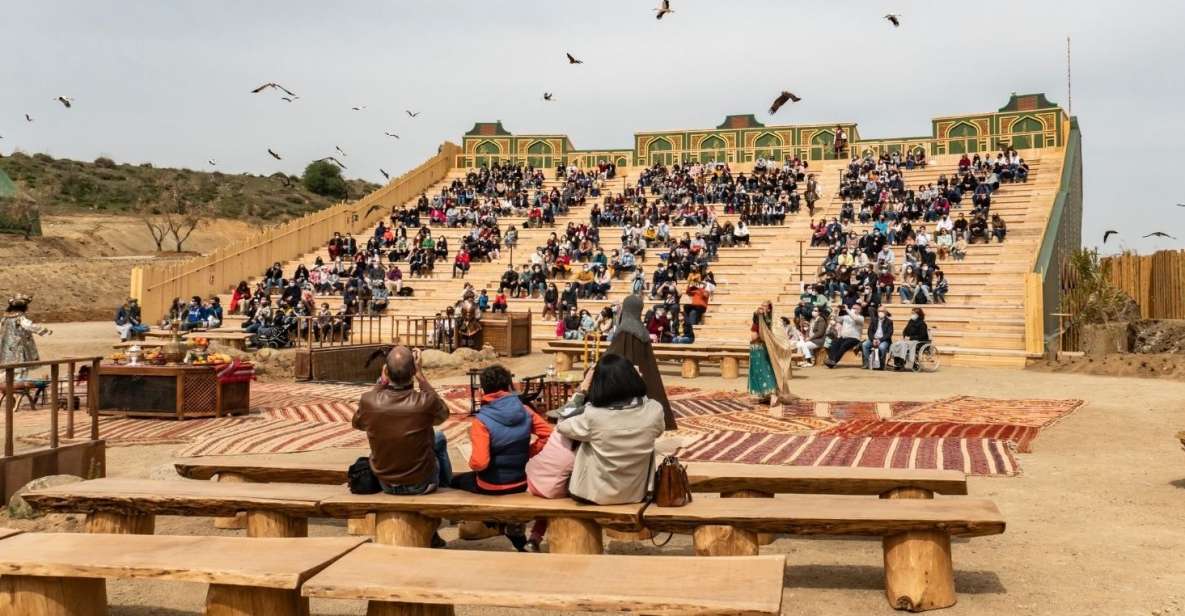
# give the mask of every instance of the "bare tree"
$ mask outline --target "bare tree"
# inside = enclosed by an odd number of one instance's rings
[[[172,188],[169,207],[163,209],[163,216],[165,225],[174,242],[176,252],[181,252],[184,243],[201,223],[208,213],[207,209],[176,188]]]

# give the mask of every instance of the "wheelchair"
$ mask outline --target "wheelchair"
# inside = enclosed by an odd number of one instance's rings
[[[939,366],[939,360],[938,351],[932,342],[927,341],[920,343],[915,351],[913,365],[905,365],[904,361],[895,358],[891,360],[894,364],[895,369],[900,370],[910,370],[914,372],[934,372],[938,370]]]

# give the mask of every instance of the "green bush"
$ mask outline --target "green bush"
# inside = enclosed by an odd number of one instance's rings
[[[306,167],[302,181],[305,188],[314,194],[341,199],[345,198],[347,193],[346,183],[341,174],[340,168],[328,161],[315,161]]]
[[[94,163],[97,167],[110,169],[115,168],[116,164],[111,158],[100,156],[94,160]]]

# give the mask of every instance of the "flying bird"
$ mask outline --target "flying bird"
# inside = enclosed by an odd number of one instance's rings
[[[1105,244],[1108,240],[1111,235],[1116,234],[1117,234],[1117,231],[1111,230],[1106,230],[1104,234],[1103,243]]]
[[[895,27],[900,27],[900,20],[901,14],[888,14],[883,17],[887,20]]]
[[[363,105],[359,106],[355,106],[351,107],[352,110],[357,111],[365,110],[367,107],[366,105]]]
[[[268,152],[271,156],[277,160],[282,160],[281,156],[276,153],[272,149],[268,148]]]
[[[299,96],[294,96],[290,97],[284,96],[280,99],[290,103],[291,103],[300,98]]]
[[[384,134],[389,137],[394,137],[392,138],[400,139],[400,135],[385,131]]]
[[[789,101],[798,102],[803,99],[788,91],[782,91],[780,95],[774,100],[768,112],[772,115],[776,113],[781,107]]]
[[[414,118],[418,116],[422,112],[413,112],[410,110],[405,110],[405,111],[409,117]]]
[[[662,0],[660,8],[653,9],[656,13],[656,19],[660,20],[668,13],[672,13],[674,12],[670,7],[670,0]]]
[[[278,178],[281,180],[285,187],[290,187],[292,183],[290,178],[285,174],[281,172],[273,173],[270,177],[274,178]]]
[[[1179,203],[1175,205],[1178,207],[1185,207],[1185,203]]]
[[[1178,239],[1166,233],[1157,231],[1158,232],[1153,232],[1143,236],[1144,238],[1155,237],[1163,237],[1175,240]]]
[[[544,92],[543,99],[546,101],[552,101],[553,99],[553,93],[548,92]]]
[[[325,157],[314,162],[330,161],[334,163],[342,169],[346,169],[347,167],[334,157]]]
[[[384,177],[384,178],[388,180],[390,179],[389,175],[385,170],[380,168],[380,172]]]
[[[344,156],[349,156],[339,147],[341,146],[335,146],[335,149]]]
[[[216,162],[213,160],[211,159],[207,161],[210,166],[216,166]]]
[[[73,99],[63,96],[59,96],[54,99],[63,104],[68,110],[72,105]]]
[[[254,94],[262,92],[263,90],[271,88],[274,89],[279,89],[289,96],[294,98],[298,95],[279,84],[274,82],[269,82],[261,85],[250,92]]]
[[[566,53],[569,64],[583,64],[583,61],[576,58],[570,53]]]
[[[30,115],[26,113],[24,115],[27,122],[33,122],[34,120]]]
[[[372,213],[382,207],[379,205],[373,205],[364,213],[363,218],[367,218]],[[390,350],[388,349],[382,352],[384,356]],[[374,356],[372,353],[372,360]],[[370,361],[368,360],[368,366]],[[378,353],[378,351],[375,352]]]

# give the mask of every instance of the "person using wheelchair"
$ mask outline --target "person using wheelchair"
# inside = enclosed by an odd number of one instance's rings
[[[925,315],[923,309],[915,306],[911,311],[911,316],[902,333],[902,338],[891,345],[889,351],[889,358],[895,370],[899,371],[912,368],[917,361],[919,350],[930,342],[928,327],[925,321]]]

